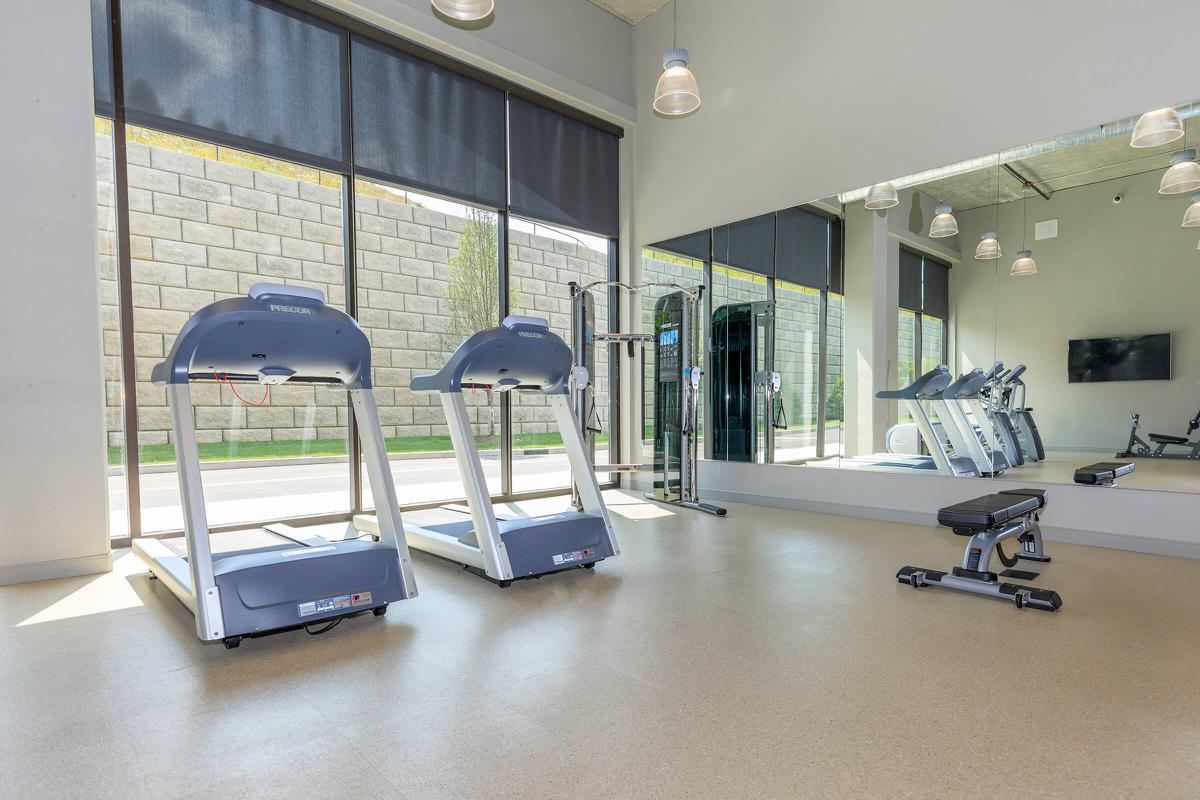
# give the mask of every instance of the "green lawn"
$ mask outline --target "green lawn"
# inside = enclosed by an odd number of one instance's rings
[[[198,446],[201,461],[217,461],[298,457],[345,456],[347,445],[345,439],[322,439],[224,443],[203,443]],[[452,447],[449,436],[390,437],[386,440],[388,453],[429,453],[450,451]],[[562,446],[561,436],[557,433],[519,434],[514,437],[514,448],[521,449]],[[139,450],[140,464],[170,463],[175,461],[173,444],[158,445],[142,445]],[[479,450],[498,450],[499,446],[498,437],[478,437],[476,441]],[[110,467],[122,464],[121,447],[108,447],[108,460]],[[607,443],[607,435],[597,436],[597,443]]]

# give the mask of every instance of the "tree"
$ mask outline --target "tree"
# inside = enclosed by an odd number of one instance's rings
[[[445,296],[448,306],[448,319],[444,337],[443,350],[449,354],[464,340],[480,330],[496,325],[498,304],[500,271],[496,220],[494,214],[480,209],[468,208],[464,226],[460,235],[457,252],[448,259],[449,281]]]
[[[468,208],[456,252],[448,261],[449,280],[445,293],[448,309],[448,318],[445,331],[442,336],[442,350],[448,356],[466,339],[478,331],[495,326],[497,322],[500,282],[497,227],[495,215],[485,210]],[[509,302],[514,308],[520,302],[514,286],[510,286]],[[489,420],[487,434],[494,434],[493,425]]]

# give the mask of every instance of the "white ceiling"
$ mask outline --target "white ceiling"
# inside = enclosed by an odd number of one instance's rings
[[[670,2],[670,0],[590,0],[596,5],[632,25],[636,24]]]

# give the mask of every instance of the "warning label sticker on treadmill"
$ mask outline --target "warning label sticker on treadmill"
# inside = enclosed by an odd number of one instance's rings
[[[354,604],[353,598],[361,595],[346,594],[298,604],[298,614],[302,617],[350,609]]]
[[[356,607],[363,606],[369,606],[372,602],[372,596],[370,592],[363,592],[359,593],[355,593],[351,595],[351,605]]]
[[[574,562],[584,560],[595,555],[595,550],[589,548],[556,555],[553,556],[553,563],[556,565],[568,564]]]

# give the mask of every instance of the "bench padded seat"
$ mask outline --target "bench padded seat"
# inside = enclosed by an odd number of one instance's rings
[[[954,528],[964,528],[972,530],[985,530],[995,527],[1015,518],[1036,511],[1043,506],[1043,498],[1033,494],[998,493],[980,497],[942,508],[938,513],[938,523],[944,526]]]
[[[1164,434],[1150,433],[1149,438],[1152,442],[1179,445],[1191,445],[1190,441],[1185,437]]]
[[[1074,482],[1078,484],[1091,485],[1097,485],[1113,481],[1118,477],[1134,472],[1135,464],[1131,462],[1114,462],[1099,462],[1079,468],[1074,472]]]

